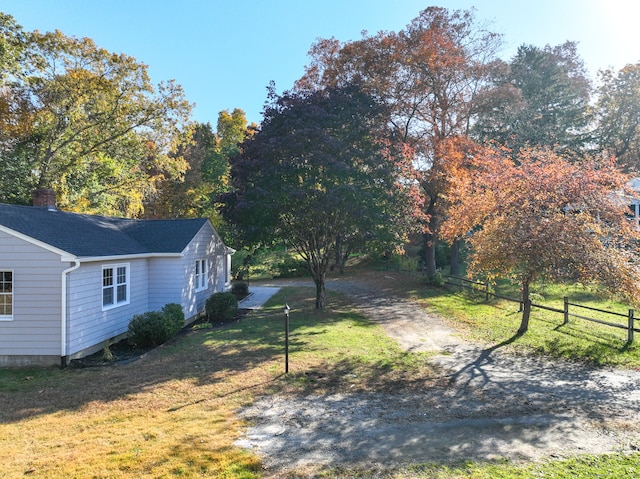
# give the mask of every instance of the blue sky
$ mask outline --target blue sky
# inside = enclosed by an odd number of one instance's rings
[[[453,9],[468,9],[475,6],[477,20],[489,22],[493,31],[504,34],[505,47],[500,57],[508,60],[520,44],[555,45],[571,40],[579,42],[578,51],[592,74],[606,67],[622,68],[625,64],[640,62],[640,29],[636,26],[640,13],[640,3],[635,0],[474,0],[425,1],[411,0],[176,0],[0,0],[0,11],[10,14],[27,30],[49,31],[59,29],[69,36],[90,37],[100,46],[112,51],[126,53],[147,64],[154,83],[173,78],[184,87],[188,101],[195,103],[194,120],[216,124],[219,110],[244,109],[249,120],[259,123],[269,81],[274,80],[279,93],[288,88],[302,75],[309,48],[316,38],[335,37],[343,41],[360,38],[361,31],[400,30],[430,4]]]

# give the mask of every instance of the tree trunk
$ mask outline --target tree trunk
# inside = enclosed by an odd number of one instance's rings
[[[427,277],[431,277],[435,276],[437,267],[436,264],[436,250],[435,246],[436,242],[436,236],[432,233],[425,233],[424,236],[425,265],[425,272]]]
[[[348,260],[352,250],[352,247],[347,242],[347,246],[343,246],[342,257],[341,255],[340,261],[340,265],[339,272],[344,275],[346,264]]]
[[[334,267],[339,267],[341,273],[343,272],[342,259],[342,239],[341,235],[336,236],[335,247],[335,262],[334,266],[331,268],[332,272]]]
[[[333,251],[332,251],[324,256],[320,252],[316,252],[311,258],[306,258],[308,269],[316,286],[316,300],[315,305],[317,309],[323,310],[325,306],[325,281],[327,272]]]
[[[342,236],[338,235],[336,239],[335,248],[335,263],[334,267],[337,266],[340,274],[344,274],[345,270],[346,263],[350,255],[352,249],[348,242],[346,243],[343,241]]]
[[[325,275],[323,274],[318,277],[314,277],[314,281],[316,286],[316,301],[315,305],[316,309],[323,310],[325,306]]]
[[[529,286],[529,279],[523,280],[522,287],[522,295],[523,309],[523,313],[520,326],[517,332],[518,335],[521,335],[527,332],[529,324],[531,305]]]
[[[457,239],[451,244],[450,255],[450,275],[455,276],[460,276],[460,266],[459,262],[460,250],[460,246],[461,240]]]
[[[429,218],[428,228],[428,232],[423,234],[424,241],[425,263],[425,272],[428,278],[435,277],[437,268],[436,261],[437,224],[436,220],[435,209],[436,202],[434,196],[431,196],[427,206],[425,212]]]

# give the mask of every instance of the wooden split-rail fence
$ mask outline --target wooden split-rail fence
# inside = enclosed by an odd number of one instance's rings
[[[634,342],[634,332],[640,332],[640,329],[635,327],[635,322],[634,309],[629,309],[627,314],[619,313],[591,307],[570,302],[568,297],[564,297],[564,305],[563,309],[555,308],[535,303],[529,300],[530,306],[541,309],[561,314],[563,315],[563,325],[569,324],[571,318],[575,318],[597,323],[610,327],[627,330],[627,341],[629,344]],[[490,290],[489,283],[471,280],[464,278],[453,276],[444,276],[446,284],[468,289],[484,295],[487,302],[493,297],[519,303],[521,311],[523,307],[523,302],[521,298],[514,298],[498,294],[494,291]],[[611,317],[619,317],[626,318],[626,324],[617,323],[601,319],[585,316],[589,313],[577,314],[584,310],[602,313]]]

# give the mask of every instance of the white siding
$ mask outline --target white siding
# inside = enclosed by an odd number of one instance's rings
[[[152,311],[159,311],[165,304],[172,303],[182,304],[183,266],[182,258],[178,257],[170,258],[153,258],[149,260],[149,309]]]
[[[167,303],[181,303],[186,319],[191,318],[204,310],[206,300],[212,293],[228,289],[228,257],[224,244],[208,221],[179,256],[81,263],[80,267],[67,275],[67,312],[66,351],[62,351],[62,296],[62,272],[74,264],[61,261],[60,255],[0,231],[0,270],[13,270],[14,294],[13,321],[0,321],[0,364],[11,364],[11,357],[54,358],[75,355],[126,332],[131,318],[136,314],[160,309]],[[102,308],[102,266],[127,264],[129,277],[129,303],[106,310]],[[208,267],[208,288],[196,292],[195,275],[195,262],[206,258]]]
[[[69,290],[68,350],[66,354],[71,355],[115,337],[127,331],[129,322],[134,315],[149,311],[149,288],[148,259],[143,259],[112,261],[83,263],[79,269],[70,273]],[[127,264],[129,269],[129,303],[103,311],[102,304],[102,266]]]
[[[61,356],[61,283],[62,271],[71,265],[62,262],[59,255],[8,234],[0,231],[0,270],[13,270],[13,299],[14,305],[12,321],[0,321],[0,364],[6,363],[6,356]]]
[[[210,223],[206,223],[183,252],[182,273],[183,288],[181,302],[186,318],[190,318],[203,311],[208,297],[215,292],[224,291],[227,286],[226,281],[226,249],[222,241]],[[207,289],[196,292],[195,273],[195,262],[200,259],[207,259],[208,265],[208,285]]]
[[[188,320],[204,310],[206,300],[212,293],[228,289],[226,248],[210,223],[207,223],[185,249],[182,257],[158,257],[146,259],[85,263],[77,270],[71,273],[69,287],[68,355],[72,355],[126,332],[132,316],[148,311],[159,311],[166,303],[177,303],[181,305]],[[130,285],[130,300],[129,304],[102,311],[102,266],[129,263]],[[196,292],[195,277],[195,264],[197,259],[208,259],[208,289]]]

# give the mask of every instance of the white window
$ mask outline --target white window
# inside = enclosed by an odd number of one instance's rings
[[[102,283],[103,310],[129,303],[129,285],[128,274],[129,268],[128,264],[103,266]]]
[[[208,264],[206,259],[201,259],[196,261],[195,271],[195,275],[196,291],[205,290],[208,286]]]
[[[7,321],[13,319],[13,272],[5,270],[4,271],[0,270],[0,320]]]

